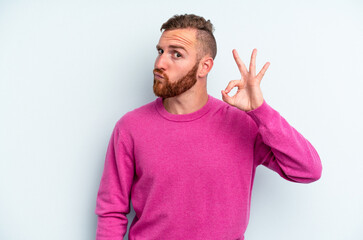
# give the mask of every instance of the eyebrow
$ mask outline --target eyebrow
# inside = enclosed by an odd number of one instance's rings
[[[175,45],[170,45],[167,47],[177,49],[182,49],[186,52],[188,52],[183,46]],[[158,45],[155,47],[158,49],[163,49]]]

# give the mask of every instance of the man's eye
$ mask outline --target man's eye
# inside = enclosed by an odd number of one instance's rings
[[[164,52],[162,49],[158,49],[158,53],[161,54]]]
[[[176,52],[175,51],[174,55],[176,58],[180,58],[182,55],[180,53]]]

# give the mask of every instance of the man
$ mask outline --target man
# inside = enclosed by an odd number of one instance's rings
[[[163,32],[157,46],[158,56],[155,62],[153,90],[158,99],[125,114],[116,124],[109,143],[103,173],[97,198],[96,214],[98,215],[97,240],[121,239],[127,231],[128,220],[126,216],[130,211],[130,199],[133,205],[136,215],[131,224],[129,231],[129,240],[177,240],[181,239],[194,240],[242,240],[249,220],[251,194],[256,167],[261,164],[277,172],[282,177],[292,182],[310,183],[320,178],[322,169],[320,158],[312,145],[299,133],[276,111],[269,106],[264,99],[260,87],[260,82],[269,65],[267,62],[257,75],[255,65],[257,49],[253,50],[249,69],[247,69],[234,49],[233,55],[241,74],[241,80],[231,81],[222,93],[222,101],[208,94],[206,86],[207,76],[213,66],[213,61],[216,55],[216,44],[213,34],[213,27],[210,21],[195,15],[176,15],[161,26]],[[234,96],[227,95],[235,87],[239,88]]]

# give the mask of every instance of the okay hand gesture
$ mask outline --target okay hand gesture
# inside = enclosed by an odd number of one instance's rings
[[[241,80],[234,80],[230,81],[226,89],[221,91],[223,101],[244,111],[250,111],[255,109],[262,105],[264,100],[260,86],[260,83],[264,75],[270,64],[269,62],[266,63],[258,74],[256,76],[256,68],[255,64],[256,60],[257,49],[253,49],[250,64],[248,72],[245,65],[239,57],[237,52],[234,48],[233,52],[233,56],[235,60],[241,74]],[[238,87],[237,93],[232,97],[227,94],[235,87]]]

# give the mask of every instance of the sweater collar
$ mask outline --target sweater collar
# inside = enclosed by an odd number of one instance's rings
[[[161,97],[159,97],[154,101],[156,102],[155,106],[160,115],[165,118],[172,121],[192,121],[197,119],[203,116],[204,115],[211,109],[214,99],[212,96],[208,94],[208,98],[207,102],[203,107],[198,110],[188,114],[173,114],[167,111],[164,106]]]

